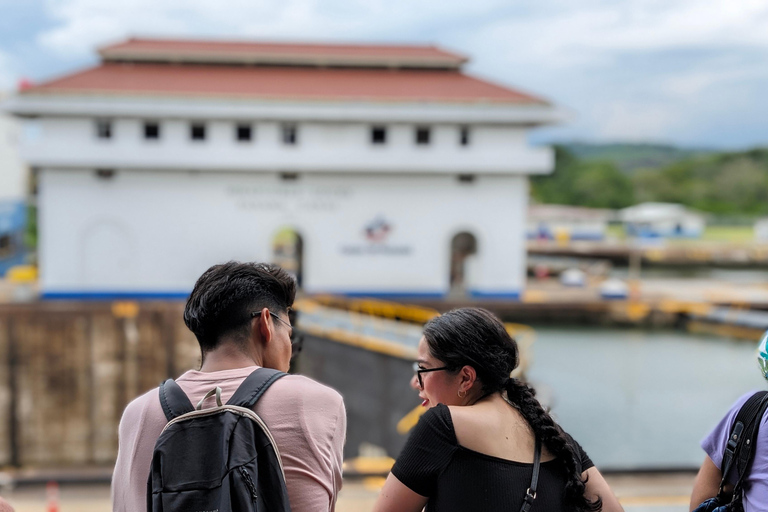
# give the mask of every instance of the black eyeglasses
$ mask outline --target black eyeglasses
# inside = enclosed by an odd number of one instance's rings
[[[289,310],[288,315],[290,323],[285,321],[276,314],[271,311],[268,312],[272,317],[290,329],[289,337],[291,342],[292,353],[291,356],[292,359],[298,356],[303,347],[303,335],[295,331],[293,324],[296,320],[296,312],[293,310]],[[261,311],[251,313],[251,319],[261,315]]]
[[[450,370],[452,367],[446,366],[437,368],[425,369],[420,368],[419,363],[414,361],[413,365],[413,369],[417,376],[419,387],[423,389],[422,373],[426,373],[445,370]]]

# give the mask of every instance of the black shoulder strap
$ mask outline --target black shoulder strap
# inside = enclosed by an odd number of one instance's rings
[[[172,419],[195,410],[189,399],[177,383],[172,379],[168,379],[159,386],[159,396],[162,408],[165,414],[166,418],[169,423]]]
[[[728,481],[728,475],[735,466],[737,473],[737,487],[746,474],[753,454],[753,449],[761,421],[768,404],[768,391],[760,391],[751,396],[742,406],[737,414],[732,427],[727,445],[726,445],[721,466],[722,476],[719,495],[723,495],[723,489]],[[734,499],[736,499],[740,493],[734,492]]]
[[[736,457],[734,465],[737,472],[738,478],[735,489],[741,490],[743,481],[750,469],[756,448],[756,444],[761,422],[766,409],[768,409],[768,392],[763,392],[763,397],[758,405],[757,410],[753,417],[747,423],[743,434],[744,443]],[[741,492],[738,492],[738,497],[741,498]]]
[[[534,461],[531,482],[529,487],[526,492],[523,503],[521,508],[521,512],[529,512],[533,503],[536,498],[536,493],[540,469],[541,447],[541,439],[536,435],[535,442]]]
[[[233,405],[248,408],[252,408],[271,384],[287,374],[278,370],[267,368],[258,368],[247,377],[238,388],[227,403],[227,405]]]

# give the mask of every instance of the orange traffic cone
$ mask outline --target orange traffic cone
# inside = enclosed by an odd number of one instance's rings
[[[47,508],[47,512],[60,512],[59,501],[59,487],[58,483],[54,481],[50,481],[46,486],[47,502],[48,500]]]

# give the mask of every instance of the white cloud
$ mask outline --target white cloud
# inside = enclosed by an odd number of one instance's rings
[[[757,87],[743,85],[760,83],[768,87],[768,74],[756,64],[768,57],[768,3],[764,0],[571,0],[493,0],[422,2],[407,0],[219,0],[112,0],[48,0],[47,11],[57,25],[37,35],[39,45],[73,61],[93,55],[94,47],[132,35],[210,37],[226,39],[435,42],[473,57],[472,70],[499,81],[524,87],[580,112],[580,120],[570,125],[575,137],[641,138],[674,136],[701,123],[702,104],[715,113],[763,98],[737,98],[728,88],[755,91]],[[757,60],[730,57],[752,52]],[[666,68],[660,63],[666,58],[675,62]],[[712,94],[717,94],[718,105],[711,107]]]

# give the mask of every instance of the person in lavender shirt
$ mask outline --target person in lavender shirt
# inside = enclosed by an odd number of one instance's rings
[[[709,434],[702,440],[701,445],[707,455],[695,480],[689,510],[693,511],[702,502],[717,495],[722,477],[721,468],[724,451],[735,419],[741,407],[757,390],[753,390],[741,396]],[[768,415],[764,415],[761,421],[754,451],[754,458],[749,472],[744,478],[743,506],[745,512],[768,511]],[[758,361],[764,377],[768,380],[768,331],[760,341],[758,349]],[[730,485],[726,487],[726,491],[731,490],[736,481],[735,471],[731,471],[729,475]]]

